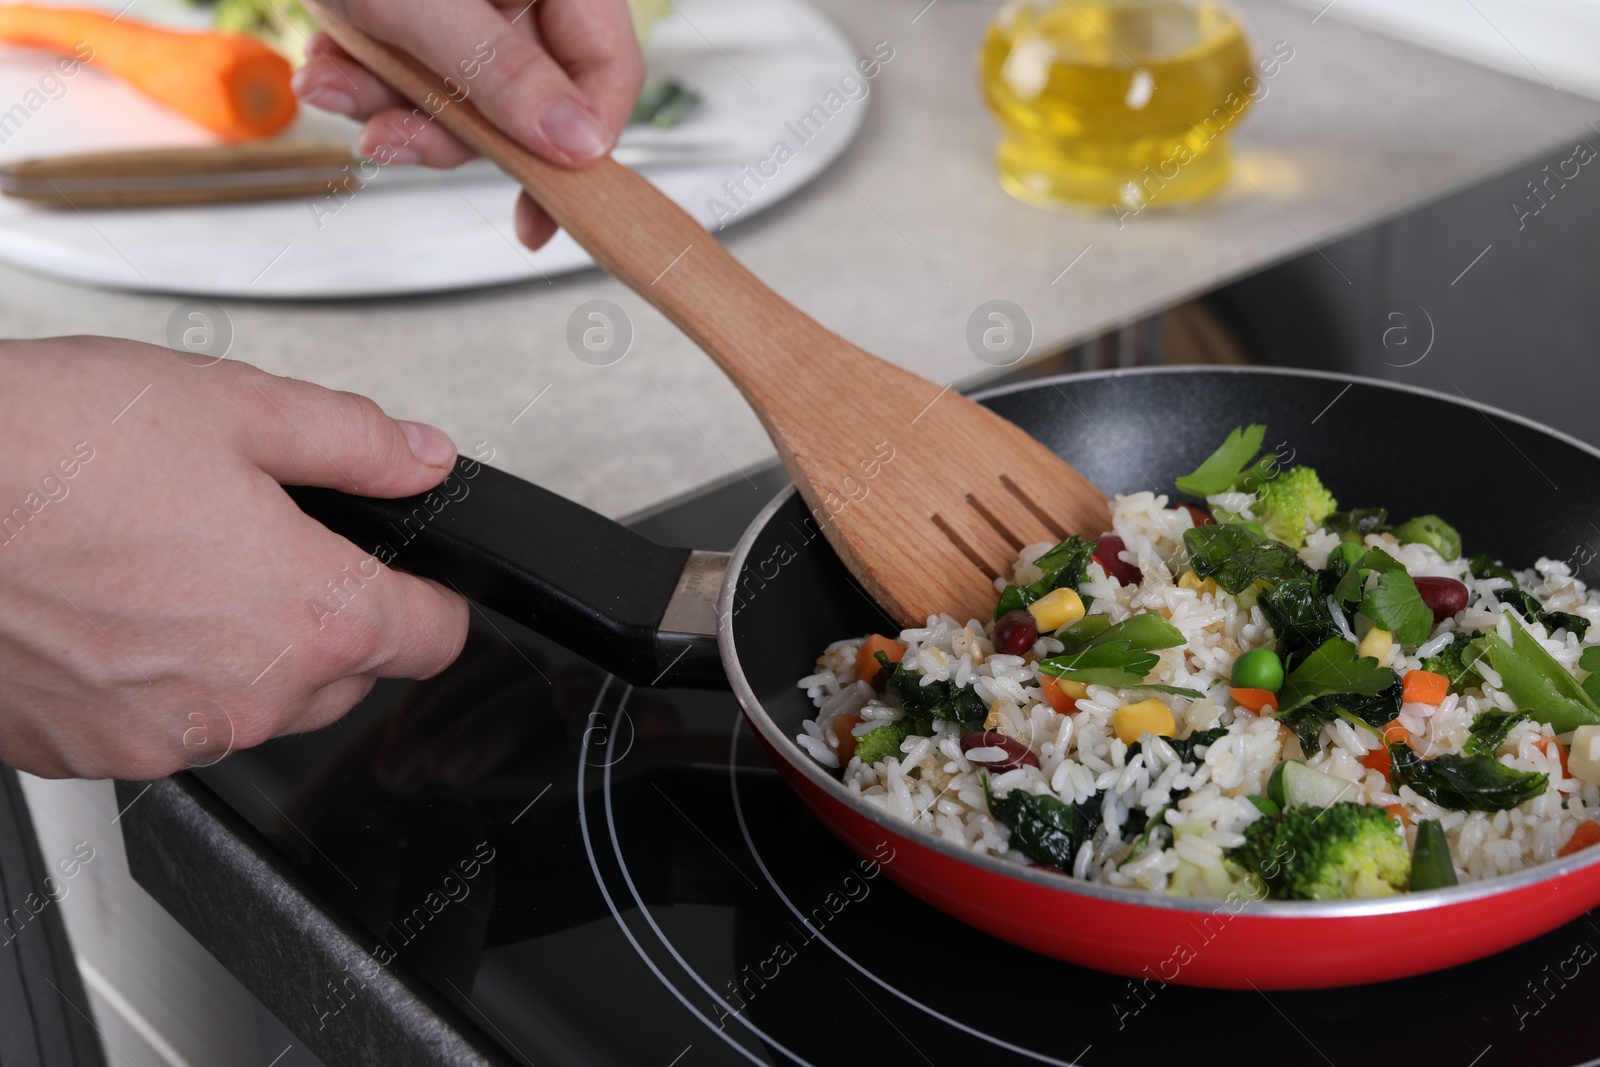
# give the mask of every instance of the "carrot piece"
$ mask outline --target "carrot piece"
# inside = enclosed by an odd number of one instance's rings
[[[1278,695],[1270,690],[1254,688],[1230,688],[1229,692],[1232,698],[1237,705],[1257,714],[1263,713],[1263,709],[1269,706],[1274,712],[1278,705]]]
[[[841,716],[832,719],[832,730],[838,742],[837,752],[840,765],[845,766],[854,755],[857,739],[851,731],[863,721],[859,716]]]
[[[1568,770],[1568,755],[1567,750],[1556,738],[1548,737],[1533,743],[1547,755],[1558,759],[1560,764],[1563,779],[1571,776]]]
[[[93,64],[122,79],[145,95],[182,113],[229,142],[266,138],[285,128],[295,117],[298,105],[290,83],[292,68],[287,59],[259,40],[244,35],[169,30],[102,11],[17,3],[0,5],[0,41],[54,50]]]
[[[1406,825],[1411,825],[1411,817],[1404,805],[1398,804],[1385,806],[1385,811]]]
[[[1370,769],[1375,770],[1387,778],[1391,770],[1392,762],[1390,754],[1387,747],[1380,747],[1366,753],[1361,761],[1364,766]]]
[[[1080,688],[1079,693],[1069,693],[1063,685],[1063,680],[1049,675],[1043,675],[1040,680],[1041,690],[1046,702],[1057,714],[1068,715],[1075,713],[1077,709],[1077,699],[1083,694],[1081,690],[1082,683],[1068,681],[1067,686]]]
[[[859,648],[855,661],[856,679],[871,682],[875,679],[882,666],[878,661],[875,654],[880,651],[884,652],[891,663],[898,663],[906,652],[906,646],[897,641],[879,634],[872,634]]]
[[[1448,693],[1449,679],[1437,673],[1423,670],[1414,670],[1404,674],[1402,700],[1407,703],[1420,703],[1437,706],[1442,703]]]
[[[1397,719],[1393,719],[1380,728],[1386,743],[1406,742],[1410,731]]]
[[[1567,842],[1558,852],[1558,857],[1565,857],[1584,849],[1600,843],[1600,824],[1591,819],[1580,822]]]

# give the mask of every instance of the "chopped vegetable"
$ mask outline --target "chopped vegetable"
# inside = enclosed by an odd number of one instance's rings
[[[1324,696],[1350,694],[1375,697],[1395,683],[1394,671],[1380,667],[1373,657],[1357,658],[1357,650],[1343,639],[1334,639],[1323,644],[1288,675],[1281,691],[1280,713],[1291,711]]]
[[[1569,613],[1547,611],[1537,599],[1525,591],[1517,589],[1497,591],[1496,598],[1530,621],[1539,621],[1549,632],[1564,628],[1570,631],[1581,641],[1587,633],[1589,621],[1584,617]]]
[[[982,775],[982,784],[991,816],[1011,829],[1010,846],[1036,862],[1055,866],[1070,872],[1077,849],[1092,837],[1100,823],[1099,806],[1093,799],[1086,805],[1070,805],[1053,796],[1032,794],[1022,789],[1013,789],[1006,796],[997,798],[993,794],[988,775]]]
[[[1124,688],[1139,685],[1160,660],[1156,653],[1133,647],[1128,641],[1116,641],[1087,648],[1081,651],[1048,658],[1039,662],[1038,669],[1041,673],[1074,680],[1087,684],[1098,684]]]
[[[997,653],[1021,656],[1030,651],[1040,635],[1040,629],[1033,614],[1028,609],[1017,609],[1007,613],[996,620],[993,629],[993,643]]]
[[[1352,800],[1359,796],[1360,784],[1309,767],[1304,761],[1290,760],[1281,764],[1281,804],[1285,809],[1302,805],[1324,808],[1341,801]]]
[[[1467,586],[1453,578],[1424,576],[1413,579],[1414,585],[1431,614],[1435,625],[1453,616],[1467,606],[1470,596]]]
[[[1498,811],[1511,809],[1544,793],[1548,785],[1548,776],[1542,773],[1518,771],[1485,755],[1469,756],[1448,753],[1424,760],[1404,744],[1390,744],[1391,769],[1390,780],[1395,790],[1407,785],[1424,798],[1450,810]]]
[[[1168,743],[1177,754],[1180,762],[1186,763],[1198,761],[1196,749],[1209,746],[1228,734],[1228,728],[1223,725],[1208,730],[1195,732],[1183,739],[1168,738]]]
[[[294,119],[298,105],[290,83],[292,67],[286,58],[256,38],[234,34],[170,30],[96,10],[27,3],[0,4],[0,41],[43,48],[78,57],[125,81],[145,95],[180,112],[227,141],[250,141],[272,136]]]
[[[698,105],[700,99],[698,95],[672,78],[655,77],[648,80],[641,90],[628,120],[629,125],[648,124],[660,129],[670,128],[676,125]]]
[[[1387,511],[1383,508],[1360,508],[1330,513],[1323,519],[1323,528],[1340,536],[1345,542],[1360,544],[1367,534],[1384,532],[1390,529],[1387,525]]]
[[[1348,625],[1348,619],[1336,619],[1334,613],[1338,608],[1321,590],[1316,582],[1301,578],[1290,578],[1261,593],[1257,601],[1278,639],[1277,652],[1281,657],[1281,666],[1286,670],[1291,669],[1313,651],[1329,640],[1342,637]]]
[[[1392,895],[1406,887],[1410,873],[1410,856],[1391,816],[1379,806],[1342,801],[1324,808],[1305,806],[1287,808],[1277,815],[1266,815],[1245,829],[1245,843],[1228,854],[1258,875],[1279,898],[1312,900],[1362,898]]]
[[[1320,751],[1320,733],[1322,726],[1335,718],[1341,718],[1360,728],[1377,730],[1395,718],[1401,707],[1402,684],[1392,671],[1386,671],[1391,684],[1374,694],[1342,693],[1324,695],[1288,712],[1278,715],[1279,721],[1293,730],[1299,739],[1303,750],[1310,755]]]
[[[1390,776],[1391,762],[1388,751],[1387,746],[1380,746],[1367,752],[1362,758],[1361,762],[1364,767],[1376,771],[1386,779]]]
[[[1132,647],[1147,650],[1156,650],[1181,646],[1185,643],[1184,635],[1169,621],[1156,612],[1142,612],[1104,630],[1090,639],[1086,648],[1118,641],[1127,641]]]
[[[1142,573],[1138,567],[1121,559],[1119,554],[1126,550],[1126,543],[1119,537],[1108,535],[1099,539],[1092,557],[1093,561],[1099,564],[1108,577],[1120,584],[1137,586],[1142,580]]]
[[[1268,709],[1275,711],[1278,704],[1278,695],[1270,689],[1242,687],[1238,688],[1230,687],[1229,693],[1236,705],[1256,714],[1261,714]]]
[[[1356,652],[1360,656],[1372,659],[1380,664],[1390,653],[1394,645],[1394,636],[1391,632],[1375,625],[1363,637],[1357,646]]]
[[[934,719],[958,723],[967,729],[976,729],[987,718],[988,707],[972,686],[957,685],[953,680],[923,682],[922,675],[908,663],[900,662],[888,682],[898,692],[909,717],[920,719],[919,734],[928,732]]]
[[[1580,687],[1594,700],[1600,704],[1600,646],[1593,646],[1583,650],[1580,656],[1579,663],[1580,669],[1590,672],[1588,677],[1583,680]]]
[[[1038,757],[1025,743],[994,730],[986,730],[969,733],[962,737],[960,744],[962,750],[974,762],[980,763],[991,771],[1002,771],[1022,766],[1039,767]]]
[[[1176,731],[1176,723],[1170,711],[1159,698],[1150,698],[1135,703],[1123,705],[1112,714],[1112,727],[1118,738],[1126,744],[1132,744],[1146,733],[1164,737],[1172,737]]]
[[[1040,680],[1041,690],[1047,704],[1059,714],[1067,715],[1076,712],[1076,701],[1088,695],[1085,683],[1045,675]]]
[[[1448,693],[1449,681],[1445,676],[1425,670],[1412,670],[1403,675],[1403,701],[1407,703],[1419,703],[1437,706],[1443,702]]]
[[[1477,580],[1500,579],[1509,583],[1510,588],[1518,588],[1519,584],[1512,571],[1488,555],[1475,555],[1469,559],[1469,568],[1473,578]]]
[[[1204,594],[1209,594],[1214,597],[1219,595],[1220,590],[1214,578],[1209,577],[1202,579],[1192,569],[1183,571],[1179,576],[1177,583],[1180,588],[1189,589]]]
[[[1325,489],[1314,469],[1295,465],[1260,487],[1253,510],[1267,535],[1295,548],[1303,545],[1308,528],[1316,529],[1337,506],[1334,497]]]
[[[1489,665],[1501,677],[1503,690],[1519,708],[1531,711],[1536,722],[1548,723],[1558,733],[1566,733],[1584,724],[1600,724],[1600,705],[1521,625],[1512,624],[1513,639],[1509,644],[1493,632],[1484,635]]]
[[[1265,438],[1266,428],[1265,424],[1252,424],[1231,431],[1223,444],[1191,474],[1175,479],[1175,486],[1181,492],[1198,497],[1204,497],[1232,490],[1245,478],[1246,468],[1250,467]],[[1268,456],[1268,460],[1275,460],[1276,456]]]
[[[1470,735],[1462,748],[1463,754],[1492,756],[1517,724],[1530,718],[1530,712],[1524,711],[1509,712],[1499,709],[1490,709],[1477,714],[1470,727]]]
[[[1261,647],[1244,652],[1235,660],[1232,670],[1232,683],[1244,689],[1263,689],[1275,693],[1281,688],[1284,680],[1284,670],[1282,662],[1272,649]]]
[[[1541,750],[1547,757],[1558,761],[1560,768],[1560,776],[1564,778],[1569,777],[1567,751],[1555,737],[1546,737],[1534,742],[1534,746]]]
[[[1573,731],[1567,758],[1567,767],[1569,775],[1587,782],[1600,784],[1600,725],[1583,725]]]
[[[1459,558],[1463,542],[1456,529],[1437,515],[1427,514],[1412,519],[1394,529],[1393,534],[1402,544],[1417,543],[1425,544],[1432,548],[1446,561],[1453,561]]]
[[[1076,590],[1069,588],[1058,588],[1029,604],[1026,610],[1033,616],[1039,633],[1052,633],[1083,618],[1086,611],[1083,601]]]
[[[839,715],[833,719],[832,730],[838,743],[837,754],[841,766],[848,763],[854,754],[857,746],[857,740],[852,731],[862,720],[856,716]]]
[[[1247,524],[1216,524],[1185,530],[1183,538],[1193,568],[1200,577],[1213,577],[1222,589],[1231,594],[1238,594],[1259,580],[1274,585],[1292,578],[1313,579],[1313,574],[1294,550],[1283,544],[1268,540],[1258,530],[1251,530]]]
[[[1470,671],[1471,663],[1481,655],[1481,649],[1472,648],[1473,635],[1458,630],[1451,635],[1451,643],[1434,656],[1422,659],[1423,669],[1445,676],[1452,687],[1461,685]]]
[[[1564,858],[1577,852],[1600,843],[1600,824],[1592,820],[1584,820],[1579,823],[1568,840],[1557,853],[1558,858]]]
[[[1409,890],[1414,892],[1457,885],[1457,878],[1447,839],[1441,823],[1437,820],[1427,819],[1418,823],[1412,856]]]
[[[873,765],[901,754],[901,744],[913,731],[914,721],[908,718],[886,724],[855,738],[853,755],[867,765]],[[849,761],[843,757],[841,748],[841,764]],[[932,727],[924,727],[930,731]]]
[[[906,652],[906,646],[898,641],[880,634],[872,634],[862,643],[855,657],[855,676],[857,680],[864,680],[881,690],[893,671],[893,664],[898,664]],[[882,674],[887,669],[888,674]]]

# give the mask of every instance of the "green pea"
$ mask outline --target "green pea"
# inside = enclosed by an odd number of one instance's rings
[[[1394,529],[1394,535],[1403,543],[1422,543],[1434,548],[1445,561],[1453,561],[1460,557],[1462,545],[1461,537],[1455,528],[1436,515],[1428,514],[1414,518]]]
[[[1268,648],[1257,648],[1244,653],[1235,660],[1231,683],[1236,688],[1263,689],[1276,693],[1284,682],[1284,670],[1281,661],[1275,652]]]

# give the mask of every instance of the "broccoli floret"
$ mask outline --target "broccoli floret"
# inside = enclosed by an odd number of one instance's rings
[[[1253,508],[1257,521],[1270,537],[1297,548],[1304,543],[1308,518],[1314,528],[1336,510],[1337,502],[1325,488],[1314,469],[1295,465],[1262,486]]]
[[[854,754],[862,760],[863,764],[870,765],[878,763],[891,757],[899,757],[901,753],[900,745],[912,731],[913,722],[909,719],[902,719],[896,722],[888,723],[858,737]]]
[[[1266,815],[1245,830],[1245,843],[1228,854],[1261,877],[1277,897],[1292,899],[1344,899],[1392,895],[1407,888],[1410,871],[1410,855],[1392,817],[1379,806],[1345,801],[1323,808],[1305,805],[1291,807],[1276,815]]]

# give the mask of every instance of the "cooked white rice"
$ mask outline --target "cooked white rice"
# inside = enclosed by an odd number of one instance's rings
[[[1103,790],[1103,831],[1079,849],[1071,875],[1110,885],[1167,891],[1184,864],[1192,867],[1177,882],[1193,895],[1208,895],[1198,871],[1216,867],[1260,813],[1246,795],[1261,794],[1276,763],[1305,755],[1291,730],[1233,705],[1227,683],[1236,656],[1275,639],[1260,609],[1239,597],[1181,588],[1174,578],[1189,567],[1182,539],[1194,520],[1164,497],[1145,492],[1114,498],[1112,532],[1127,544],[1123,557],[1143,574],[1139,586],[1120,585],[1093,562],[1081,591],[1093,596],[1090,614],[1105,613],[1113,624],[1140,612],[1158,611],[1186,636],[1186,645],[1162,651],[1148,682],[1200,690],[1204,699],[1158,694],[1174,715],[1178,736],[1225,725],[1228,733],[1182,765],[1166,741],[1146,735],[1133,759],[1110,725],[1117,707],[1152,696],[1149,691],[1092,685],[1070,717],[1044,703],[1036,661],[1063,650],[1060,642],[1046,635],[1023,657],[995,654],[982,622],[937,615],[897,636],[922,677],[970,685],[989,707],[991,727],[1031,747],[1040,765],[1016,767],[990,777],[997,796],[1018,788],[1081,804]],[[1403,787],[1396,796],[1383,773],[1363,767],[1362,757],[1380,744],[1375,735],[1338,719],[1322,729],[1320,751],[1308,765],[1356,784],[1358,792],[1348,797],[1402,812],[1408,846],[1421,819],[1440,820],[1462,880],[1484,879],[1553,859],[1577,825],[1600,811],[1600,788],[1563,773],[1561,760],[1538,746],[1552,728],[1529,721],[1515,727],[1495,754],[1508,767],[1549,774],[1547,791],[1513,810],[1489,813],[1445,810]],[[842,771],[842,783],[864,801],[955,845],[1029,864],[1007,844],[1011,832],[989,815],[980,778],[986,767],[962,752],[958,724],[939,722],[930,737],[908,736],[899,754],[870,767],[853,757]],[[854,675],[860,637],[835,642],[818,658],[816,671],[799,682],[819,710],[796,741],[822,765],[838,768],[837,716],[857,716],[856,737],[903,716],[895,693],[879,694]],[[1431,639],[1408,656],[1398,644],[1382,663],[1403,675],[1448,643],[1451,631],[1497,629],[1509,640],[1511,623],[1495,595],[1505,581],[1473,579],[1466,558],[1447,562],[1427,544],[1401,544],[1390,534],[1370,534],[1365,543],[1388,551],[1414,576],[1454,577],[1469,588],[1469,606],[1437,626]],[[1516,709],[1485,662],[1474,666],[1486,680],[1439,705],[1405,704],[1400,715],[1413,748],[1426,757],[1462,749],[1475,715],[1488,708]],[[1587,590],[1563,562],[1542,558],[1517,580],[1549,610],[1571,612],[1600,625],[1600,596]],[[1135,808],[1181,832],[1163,834],[1131,860],[1121,830]],[[1535,621],[1527,628],[1562,666],[1576,672],[1582,644],[1565,629],[1551,636]],[[1300,556],[1319,569],[1340,538],[1320,529],[1309,535]],[[1022,550],[1012,578],[1021,585],[1042,577],[1032,562],[1053,546],[1041,543]],[[1174,792],[1190,790],[1171,806]]]

